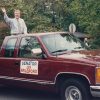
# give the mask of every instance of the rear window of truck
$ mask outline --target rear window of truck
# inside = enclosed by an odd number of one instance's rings
[[[17,40],[17,38],[12,38],[8,40],[5,48],[5,55],[3,56],[8,57],[13,57],[14,55],[14,51]]]

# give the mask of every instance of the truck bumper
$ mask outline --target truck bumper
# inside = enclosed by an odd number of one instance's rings
[[[90,86],[90,89],[92,96],[96,97],[100,97],[100,86]]]

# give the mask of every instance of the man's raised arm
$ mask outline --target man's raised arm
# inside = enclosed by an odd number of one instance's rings
[[[5,22],[9,24],[11,20],[7,15],[6,10],[5,8],[1,8],[2,11],[4,15],[4,18]]]

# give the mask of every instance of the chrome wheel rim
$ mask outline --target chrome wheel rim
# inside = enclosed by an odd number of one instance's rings
[[[77,87],[73,86],[70,86],[66,88],[65,93],[65,97],[66,99],[64,100],[82,100],[82,96],[81,92]]]

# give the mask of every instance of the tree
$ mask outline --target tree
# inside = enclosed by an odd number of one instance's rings
[[[20,9],[22,12],[22,19],[23,17],[26,23],[28,28],[28,32],[38,32],[55,31],[61,31],[65,30],[68,31],[68,27],[70,24],[71,23],[75,23],[77,27],[77,31],[88,34],[90,34],[94,37],[92,43],[91,41],[91,45],[96,45],[92,48],[100,47],[99,44],[97,46],[97,42],[99,43],[100,41],[99,36],[98,38],[100,31],[100,0],[0,0],[0,7],[4,6],[5,7],[6,7],[8,14],[11,17],[13,17],[13,10],[16,8]],[[3,16],[1,12],[0,13],[0,21],[4,20],[3,19]]]

